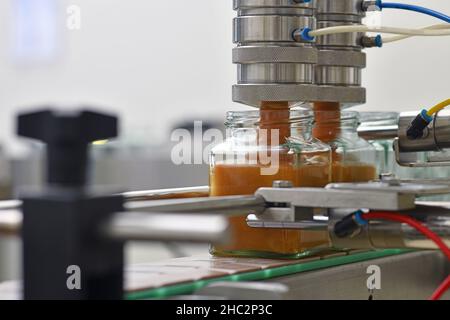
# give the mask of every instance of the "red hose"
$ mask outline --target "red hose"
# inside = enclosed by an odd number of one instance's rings
[[[419,221],[409,216],[403,215],[397,213],[385,212],[370,212],[361,216],[367,220],[386,220],[398,222],[405,223],[409,225],[417,230],[425,236],[434,242],[450,261],[450,249],[439,236],[429,229]],[[450,287],[450,275],[444,281],[432,295],[429,299],[432,300],[438,300]]]

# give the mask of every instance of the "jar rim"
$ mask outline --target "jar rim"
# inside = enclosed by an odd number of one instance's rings
[[[360,112],[360,121],[363,123],[367,122],[368,123],[374,122],[389,121],[398,120],[399,114],[398,112],[390,112],[370,111],[362,111],[364,112]]]
[[[260,122],[260,109],[255,110],[237,111],[230,111],[226,113],[226,118],[225,125],[228,127],[241,127],[258,126]],[[298,109],[290,108],[289,111],[289,118],[282,122],[282,124],[299,125],[312,125],[314,120],[314,113],[310,110],[302,109]],[[287,110],[266,110],[266,112],[275,113],[280,112],[284,112]],[[280,120],[276,120],[275,122],[280,122]]]
[[[330,121],[335,120],[341,120],[341,121],[346,120],[359,120],[360,118],[360,113],[357,111],[340,110],[339,112],[339,119],[338,118],[338,117],[332,118],[334,117],[329,117]],[[316,110],[312,112],[315,114],[326,115],[334,116],[338,113],[336,111],[328,110]]]

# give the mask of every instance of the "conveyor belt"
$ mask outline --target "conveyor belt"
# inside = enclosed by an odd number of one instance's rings
[[[177,295],[189,294],[213,282],[226,281],[251,281],[266,280],[304,272],[323,269],[405,253],[410,251],[396,250],[386,250],[348,253],[342,252],[320,257],[312,257],[300,260],[281,260],[238,258],[214,257],[206,256],[175,259],[163,262],[135,265],[127,268],[126,279],[127,299],[134,299],[165,298]]]
[[[341,252],[319,257],[311,257],[299,260],[280,260],[247,258],[213,257],[209,255],[174,259],[159,262],[131,265],[126,268],[125,275],[126,299],[159,299],[168,298],[173,296],[190,294],[214,282],[231,281],[254,281],[288,279],[294,275],[301,274],[306,274],[311,271],[331,270],[331,268],[389,257],[399,256],[412,251],[392,249],[387,250],[356,252]],[[20,299],[20,282],[12,281],[0,284],[0,299]]]

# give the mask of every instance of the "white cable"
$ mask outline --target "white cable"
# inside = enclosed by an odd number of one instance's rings
[[[354,25],[352,26],[341,26],[324,28],[311,31],[308,34],[313,37],[334,34],[346,33],[361,32],[366,32],[383,33],[400,35],[415,36],[450,36],[450,29],[441,30],[419,29],[398,28],[394,27],[370,27],[363,25]]]
[[[390,43],[406,39],[411,37],[413,36],[405,35],[396,35],[398,36],[387,37],[383,37],[383,43]],[[445,23],[447,24],[439,24],[433,25],[426,27],[422,28],[422,30],[435,30],[450,29],[450,23]]]

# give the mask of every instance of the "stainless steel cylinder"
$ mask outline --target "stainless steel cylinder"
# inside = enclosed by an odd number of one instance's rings
[[[317,51],[314,47],[314,43],[306,40],[295,41],[292,36],[293,32],[299,28],[316,28],[313,3],[294,0],[234,0],[234,7],[238,15],[234,20],[233,42],[238,46],[233,50],[233,61],[238,67],[237,85],[233,86],[233,101],[259,107],[262,101],[288,101],[292,102],[305,101],[313,101],[316,94],[314,83],[314,67],[317,62]]]
[[[341,50],[353,50],[358,51],[362,50],[362,39],[366,33],[342,33],[340,34],[333,34],[321,36],[317,37],[316,45],[318,49]],[[317,28],[319,29],[340,26],[348,26],[357,25],[360,23],[355,23],[339,21],[317,21]]]
[[[320,85],[325,85],[348,86],[357,86],[361,85],[361,69],[352,67],[336,66],[317,66],[315,74],[316,76],[316,83]]]
[[[298,31],[305,28],[314,29],[340,25],[359,24],[364,14],[361,5],[362,1],[348,0],[318,0],[307,2],[300,0],[234,0],[234,8],[237,12],[237,16],[234,20],[233,42],[238,46],[233,50],[233,61],[238,68],[237,85],[233,86],[233,101],[259,107],[262,101],[287,101],[291,103],[320,101],[341,103],[342,107],[364,103],[366,98],[365,89],[361,87],[361,70],[365,67],[366,57],[361,51],[361,39],[363,34],[352,33],[317,37],[317,41],[310,41],[298,36]]]
[[[362,50],[362,39],[365,33],[343,33],[341,34],[332,34],[317,37],[316,41],[319,57],[315,70],[315,82],[319,87],[319,96],[325,88],[329,91],[329,87],[337,87],[352,88],[355,90],[360,89],[364,98],[359,101],[354,102],[361,103],[365,102],[365,89],[361,87],[362,80],[361,78],[362,70],[366,65],[366,57]],[[341,26],[360,24],[365,14],[362,8],[362,0],[316,0],[317,10],[316,14],[317,26],[318,29]],[[345,107],[344,101],[340,101],[342,106]]]
[[[318,21],[333,21],[361,23],[362,19],[365,14],[362,7],[363,0],[316,0],[317,10],[316,17]]]
[[[411,123],[419,112],[406,112],[400,114],[398,138],[399,137],[399,152],[438,151],[444,149],[450,148],[450,111],[441,111],[435,115],[433,120],[424,132],[424,136],[420,139],[412,140],[408,138],[406,133]]]
[[[307,41],[295,42],[292,38],[292,33],[301,26],[311,28],[315,28],[315,21],[314,17],[310,16],[282,15],[256,15],[252,16],[240,16],[235,18],[234,21],[233,41],[241,46],[246,45],[250,45],[253,43],[257,43],[263,46],[266,42],[282,44],[286,42],[293,46],[299,46],[304,45],[311,46],[311,43]]]

